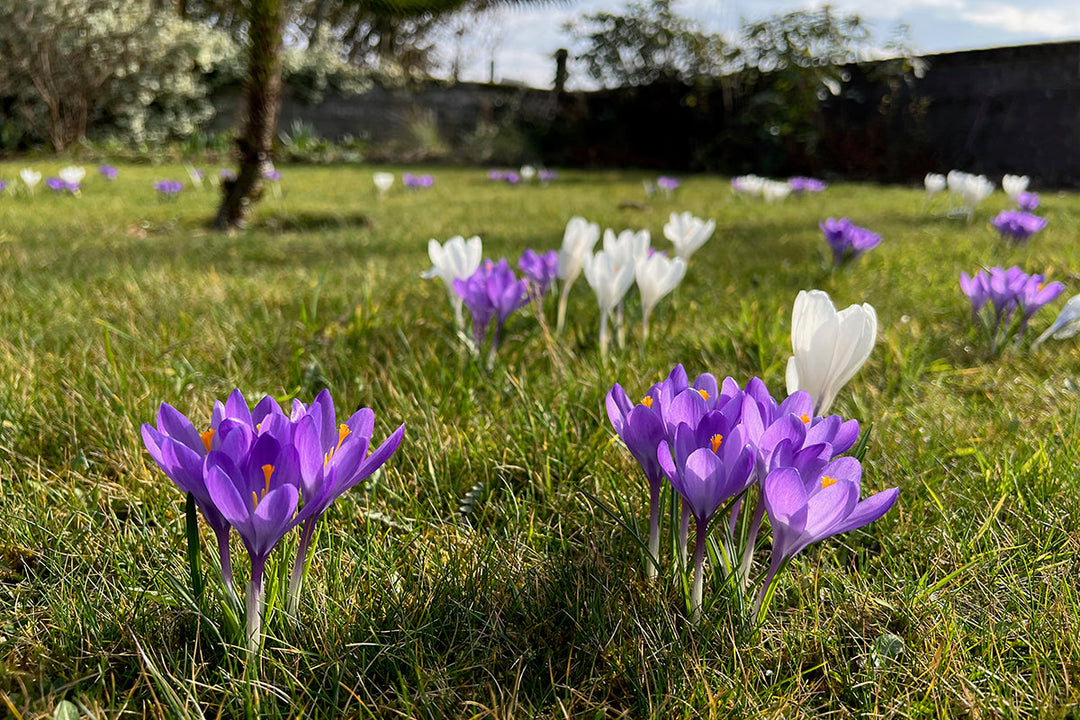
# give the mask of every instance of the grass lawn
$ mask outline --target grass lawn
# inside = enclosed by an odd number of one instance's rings
[[[481,169],[412,168],[435,174],[434,188],[413,193],[396,186],[382,201],[373,194],[370,167],[284,167],[283,196],[261,202],[247,231],[228,237],[207,230],[217,196],[189,188],[174,202],[158,202],[150,184],[163,177],[187,178],[180,167],[123,166],[111,185],[91,170],[81,197],[0,195],[0,614],[0,706],[16,717],[50,716],[64,698],[97,718],[134,717],[578,717],[1075,717],[1080,699],[1080,496],[1077,476],[1080,351],[1075,340],[1049,341],[1034,354],[1026,348],[1080,285],[1080,196],[1046,192],[1039,211],[1050,224],[1026,246],[1004,246],[987,221],[1009,202],[998,190],[970,223],[943,218],[944,198],[926,212],[922,190],[843,184],[775,206],[732,198],[726,178],[687,177],[672,199],[644,197],[642,172],[565,172],[548,188],[494,185]],[[782,397],[793,299],[809,287],[828,291],[838,306],[867,301],[879,312],[879,344],[832,410],[874,426],[864,465],[863,493],[899,486],[898,505],[876,524],[813,546],[794,560],[761,631],[749,634],[707,582],[705,622],[694,629],[669,565],[658,583],[645,582],[635,541],[579,491],[632,504],[643,523],[648,495],[640,469],[612,432],[602,400],[615,381],[636,397],[677,364],[744,382],[757,375]],[[273,612],[258,671],[248,672],[211,566],[212,533],[202,532],[208,592],[200,605],[187,597],[183,496],[145,452],[139,431],[166,401],[206,426],[212,403],[239,386],[252,402],[264,394],[306,401],[330,387],[342,416],[360,405],[374,408],[379,441],[403,421],[406,439],[380,476],[337,501],[322,524],[297,620]],[[599,362],[596,300],[583,277],[573,287],[565,336],[555,340],[527,308],[511,317],[493,369],[473,360],[456,334],[444,287],[422,279],[428,238],[480,234],[487,257],[516,260],[524,248],[556,249],[571,214],[617,229],[647,227],[657,248],[670,248],[660,231],[669,213],[684,210],[718,221],[716,235],[691,259],[684,283],[658,306],[644,351],[634,324],[625,347]],[[991,358],[971,328],[970,308],[957,283],[959,272],[1012,263],[1066,283],[1065,295],[1037,316],[1022,347]],[[884,236],[880,246],[843,271],[830,271],[818,220],[844,215]],[[296,534],[286,545],[269,592],[280,590]],[[234,534],[234,563],[242,580],[247,560]],[[15,180],[19,165],[6,164],[0,179]]]

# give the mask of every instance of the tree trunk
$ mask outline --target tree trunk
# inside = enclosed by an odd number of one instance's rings
[[[247,110],[244,130],[238,141],[240,165],[236,180],[223,183],[223,199],[214,224],[215,229],[226,230],[241,227],[244,223],[251,204],[261,195],[264,171],[268,166],[276,129],[281,93],[281,67],[285,10],[285,0],[251,0],[249,8],[249,64],[247,82]]]

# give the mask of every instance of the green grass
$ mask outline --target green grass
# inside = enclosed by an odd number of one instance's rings
[[[284,197],[260,203],[249,230],[228,237],[207,231],[216,196],[188,189],[176,203],[158,203],[149,184],[183,169],[124,166],[114,185],[90,176],[82,198],[0,196],[0,622],[0,706],[17,717],[49,716],[64,698],[96,717],[585,717],[1077,717],[1080,692],[1080,535],[1077,423],[1080,352],[1075,341],[1050,342],[1034,354],[1011,348],[991,359],[976,341],[958,272],[1014,263],[1066,282],[1066,294],[1033,322],[1038,333],[1080,285],[1080,197],[1047,192],[1040,210],[1051,224],[1026,247],[1003,247],[987,222],[1008,201],[998,192],[969,226],[923,210],[920,190],[837,184],[821,195],[770,206],[733,199],[724,178],[688,177],[674,199],[643,200],[642,173],[566,173],[545,189],[493,186],[480,170],[436,169],[433,190],[374,198],[368,167],[285,167]],[[875,427],[864,465],[864,493],[899,485],[898,506],[869,528],[814,546],[792,563],[761,633],[749,635],[707,588],[704,626],[689,625],[677,582],[645,583],[634,541],[578,490],[630,503],[644,521],[645,483],[630,455],[613,439],[602,401],[613,382],[640,393],[677,363],[744,382],[757,374],[781,395],[794,294],[816,286],[840,304],[872,302],[880,320],[879,345],[833,409]],[[275,612],[255,681],[217,600],[216,578],[201,605],[187,598],[183,498],[145,453],[138,430],[165,400],[205,425],[211,404],[238,386],[249,396],[310,399],[326,386],[342,411],[363,405],[375,409],[378,438],[405,422],[406,439],[379,479],[339,500],[322,526],[297,622]],[[636,325],[627,346],[601,364],[596,348],[597,309],[584,278],[573,287],[566,335],[557,342],[524,310],[511,318],[494,368],[473,362],[455,334],[443,286],[422,279],[428,238],[480,234],[490,258],[558,247],[567,218],[576,213],[613,228],[647,227],[660,248],[667,213],[683,209],[718,220],[715,237],[692,258],[685,282],[654,314],[650,347],[640,350]],[[817,222],[829,216],[849,216],[884,236],[882,245],[845,271],[831,272]],[[874,651],[888,634],[903,640],[903,654],[883,661]],[[484,486],[467,518],[457,508],[477,482]],[[18,165],[0,165],[0,178],[15,179]]]

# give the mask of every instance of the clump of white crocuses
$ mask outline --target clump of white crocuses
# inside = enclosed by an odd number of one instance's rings
[[[946,178],[946,183],[950,193],[961,200],[963,207],[959,213],[971,221],[978,206],[993,193],[995,187],[993,183],[988,180],[985,175],[976,175],[956,170],[949,172]]]
[[[22,168],[19,174],[22,181],[31,195],[33,195],[36,185],[40,182],[42,177],[41,173],[30,168]]]
[[[674,247],[673,251],[675,256],[686,261],[712,236],[716,226],[715,219],[706,221],[695,216],[689,210],[681,213],[671,213],[669,221],[663,227],[664,236],[673,243]]]
[[[924,178],[924,187],[926,192],[927,200],[946,189],[947,185],[947,181],[945,175],[937,173],[927,173]]]
[[[814,402],[815,415],[823,415],[829,410],[839,391],[863,365],[869,356],[876,341],[877,319],[875,309],[870,304],[852,305],[838,312],[828,294],[822,290],[799,291],[794,304],[792,318],[792,342],[794,356],[788,360],[786,379],[789,394],[802,390],[809,392]]]
[[[566,309],[570,288],[592,258],[593,249],[599,240],[601,232],[598,224],[589,222],[584,218],[576,216],[570,218],[565,229],[561,248],[558,253],[558,279],[563,282],[557,311],[556,334],[560,334],[564,327]]]
[[[422,274],[423,279],[439,278],[444,282],[454,314],[456,326],[461,331],[464,327],[462,298],[453,288],[453,280],[466,280],[479,268],[483,251],[481,239],[477,236],[470,237],[467,241],[463,236],[454,236],[441,245],[435,238],[428,241],[428,253],[434,267]]]

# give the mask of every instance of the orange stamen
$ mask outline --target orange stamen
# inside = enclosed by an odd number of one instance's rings
[[[828,476],[822,476],[822,489],[828,488],[830,486],[836,483],[838,479]]]
[[[648,408],[651,408],[654,402],[652,396],[646,396],[642,398],[640,405],[641,404]]]
[[[253,504],[253,509],[256,509],[257,507],[258,500],[258,496],[256,492],[252,490]]]
[[[702,389],[698,389],[697,391],[701,396],[704,400],[708,400],[710,396],[709,395],[707,391]]]
[[[805,413],[800,416],[801,421],[805,424],[809,424],[811,420],[811,418]]]
[[[339,431],[339,440],[337,446],[339,448],[346,437],[352,433],[351,429],[345,424],[341,424]]]
[[[270,479],[272,474],[275,469],[273,465],[267,464],[262,466],[262,470],[264,474],[265,480],[265,486],[263,492],[263,497],[269,491],[270,483]]]
[[[723,438],[722,434],[714,434],[711,438],[711,447],[713,452],[717,453],[721,445]]]
[[[215,430],[211,429],[201,434],[201,438],[204,445],[207,451],[210,452],[211,448],[212,439],[215,434]]]

